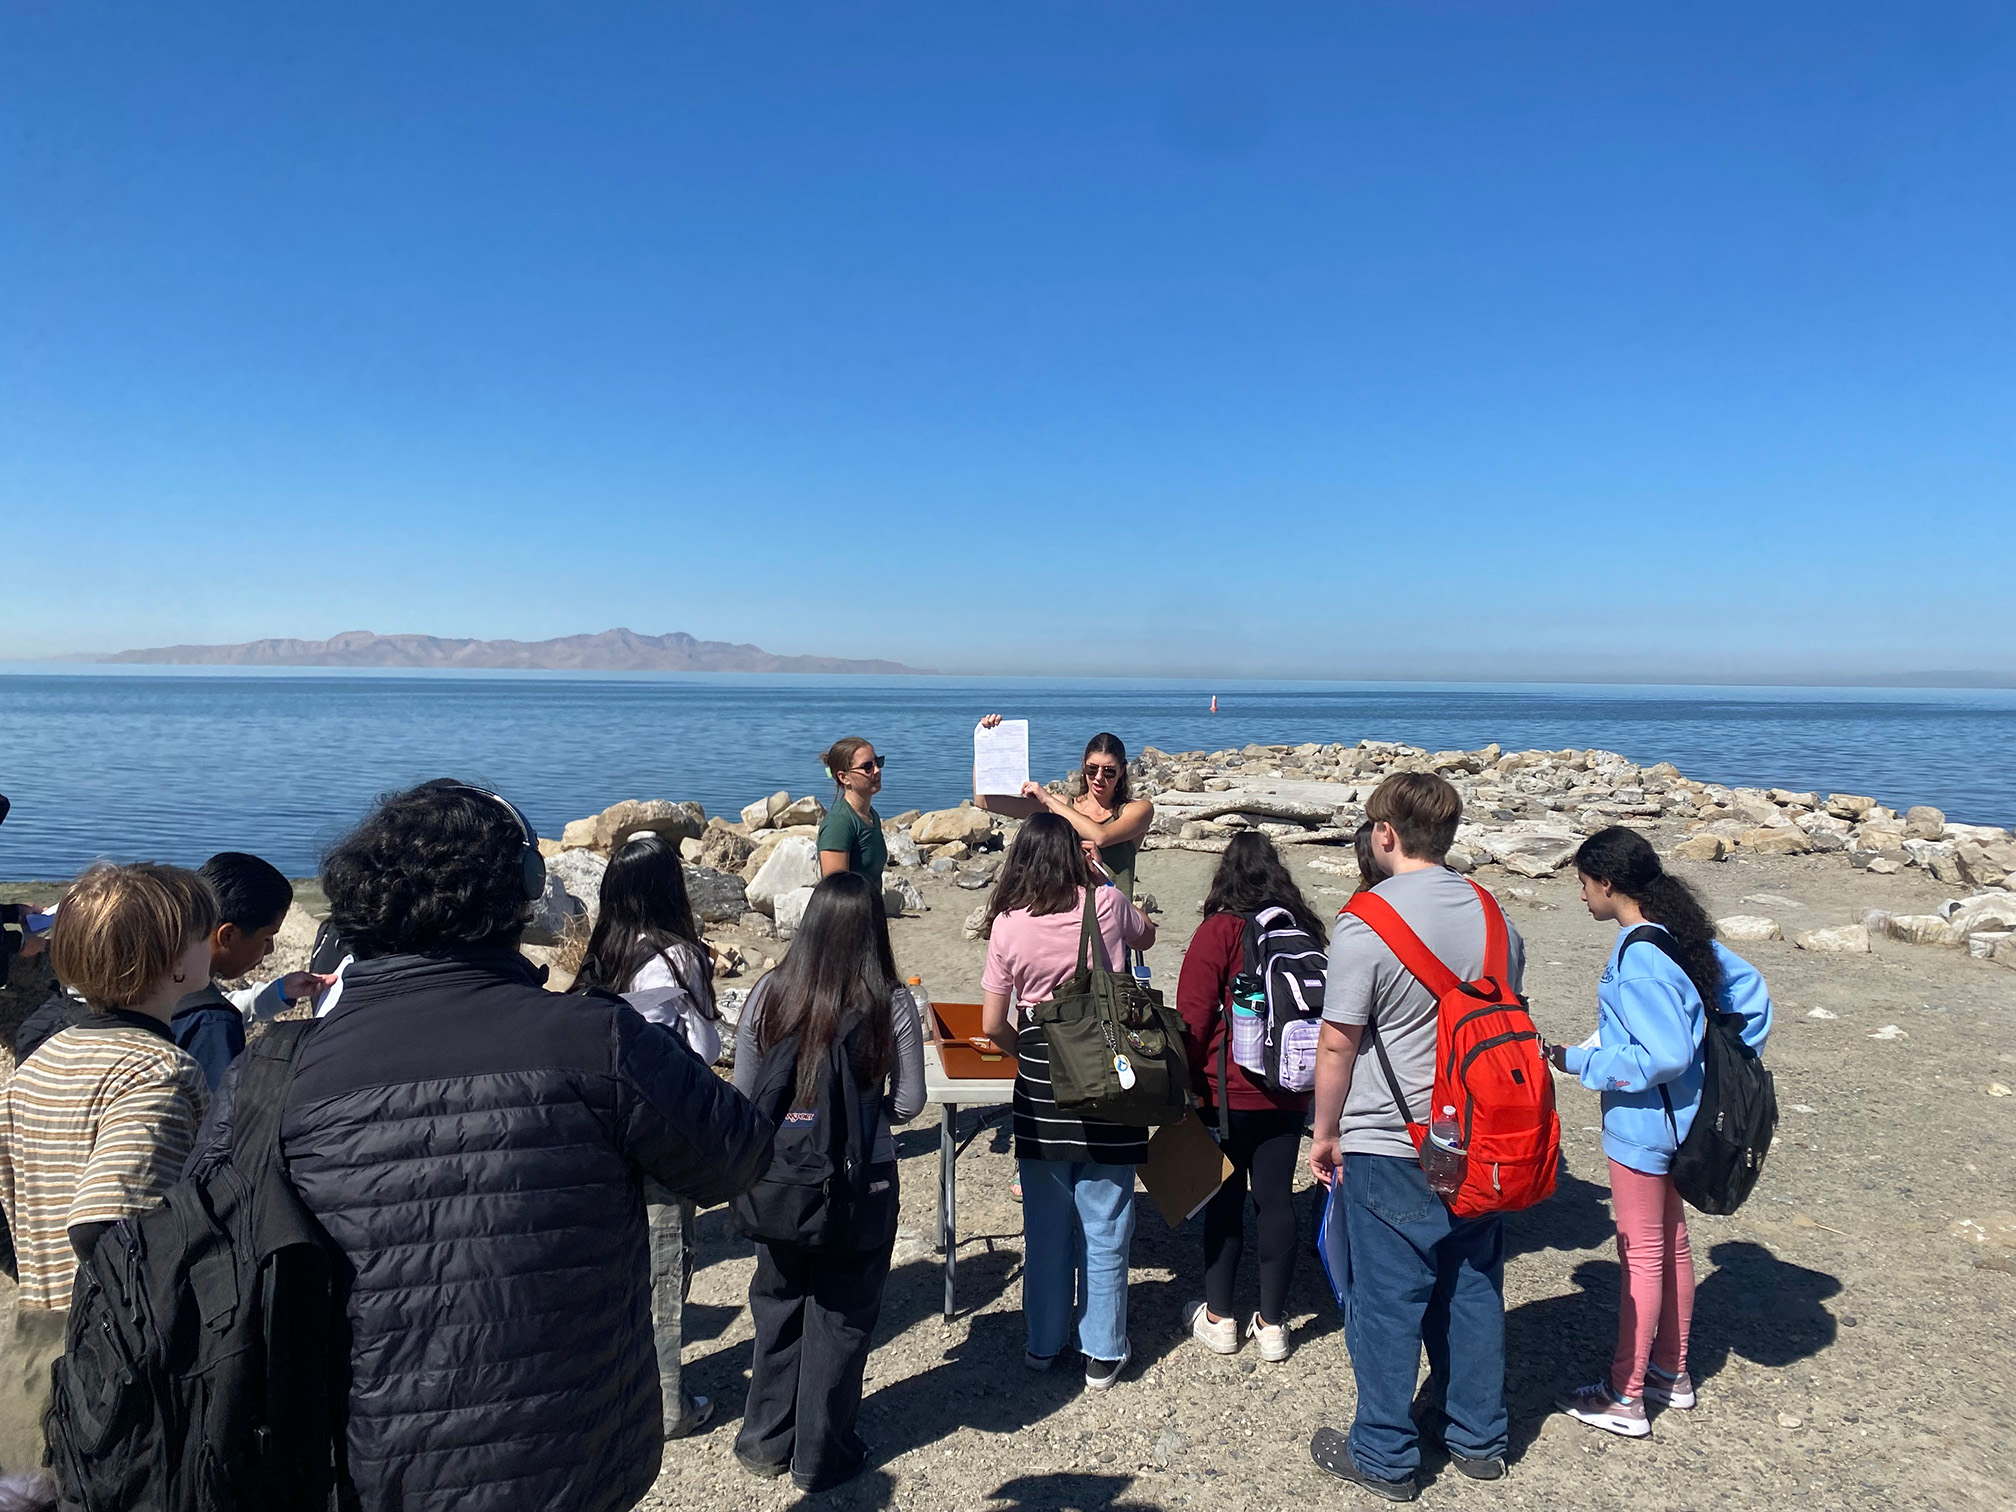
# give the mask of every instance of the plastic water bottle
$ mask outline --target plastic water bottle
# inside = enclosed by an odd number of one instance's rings
[[[1231,1055],[1233,1060],[1249,1071],[1264,1072],[1267,1023],[1264,985],[1258,979],[1242,973],[1235,979],[1232,987],[1231,1016]]]
[[[932,1026],[931,1001],[920,976],[913,975],[908,978],[907,988],[920,1017],[920,1021],[925,1030],[928,1039]]]
[[[1421,1146],[1419,1160],[1431,1190],[1445,1198],[1452,1197],[1461,1189],[1467,1170],[1467,1150],[1454,1106],[1445,1105],[1430,1123],[1428,1135]]]

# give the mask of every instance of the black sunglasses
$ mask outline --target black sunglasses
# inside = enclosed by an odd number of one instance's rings
[[[886,765],[886,758],[878,755],[862,765],[845,769],[850,772],[864,773],[882,770]]]

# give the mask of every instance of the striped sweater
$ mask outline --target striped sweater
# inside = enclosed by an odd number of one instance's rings
[[[15,1242],[22,1308],[67,1308],[77,1265],[67,1231],[75,1225],[115,1221],[156,1204],[179,1177],[209,1100],[201,1066],[169,1037],[166,1028],[138,1014],[93,1015],[43,1042],[0,1089],[0,1198]]]

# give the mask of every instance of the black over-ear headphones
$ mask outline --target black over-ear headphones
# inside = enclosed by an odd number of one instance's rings
[[[519,832],[521,843],[520,865],[522,885],[527,901],[536,901],[544,896],[547,872],[544,859],[539,852],[536,833],[522,811],[508,799],[493,791],[470,784],[455,782],[439,783],[439,790],[471,793],[498,804],[511,816]]]

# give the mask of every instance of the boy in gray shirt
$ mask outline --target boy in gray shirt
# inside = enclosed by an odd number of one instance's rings
[[[1444,1438],[1456,1470],[1476,1480],[1502,1477],[1509,1425],[1504,1400],[1502,1221],[1497,1215],[1458,1221],[1428,1186],[1405,1125],[1428,1121],[1437,1040],[1437,1001],[1366,924],[1346,914],[1333,934],[1316,1080],[1311,1169],[1344,1204],[1346,1327],[1359,1404],[1349,1436],[1324,1426],[1312,1438],[1311,1455],[1322,1468],[1393,1501],[1413,1500],[1421,1451],[1410,1411],[1421,1348],[1445,1391]],[[1447,781],[1430,774],[1410,772],[1386,780],[1366,804],[1375,854],[1386,877],[1375,889],[1438,959],[1464,981],[1484,974],[1485,906],[1472,885],[1443,864],[1461,816],[1461,798]],[[1524,943],[1508,923],[1508,986],[1517,991],[1523,975]],[[1375,1036],[1409,1105],[1400,1108],[1377,1060]]]

